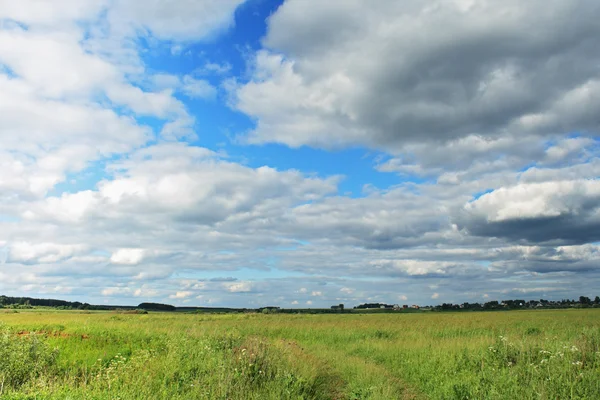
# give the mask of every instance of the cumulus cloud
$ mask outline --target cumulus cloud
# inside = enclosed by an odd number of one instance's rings
[[[170,40],[201,40],[231,25],[234,10],[242,1],[198,1],[178,3],[175,7],[162,1],[153,1],[140,8],[135,1],[89,1],[85,5],[68,0],[61,0],[48,7],[36,1],[23,0],[19,2],[1,1],[0,19],[16,23],[2,23],[0,31],[0,107],[3,111],[0,117],[0,156],[9,178],[0,180],[0,196],[5,192],[17,193],[22,196],[43,196],[69,174],[82,171],[92,162],[127,152],[148,142],[153,136],[153,128],[137,123],[136,118],[145,116],[157,118],[165,124],[160,133],[170,138],[192,135],[193,118],[182,103],[168,90],[145,91],[128,78],[143,70],[143,63],[136,47],[129,40],[147,34]],[[182,90],[192,97],[212,97],[215,89],[207,82],[187,77],[182,80]],[[193,19],[194,23],[180,23],[187,18]],[[107,102],[97,100],[106,97]]]
[[[306,177],[295,171],[279,171],[268,167],[250,168],[221,159],[215,154],[205,149],[177,144],[167,144],[147,148],[135,153],[126,160],[112,166],[118,175],[114,179],[101,181],[97,191],[85,191],[48,198],[31,204],[22,214],[29,220],[46,220],[77,224],[85,223],[91,220],[113,220],[118,222],[134,213],[150,216],[152,223],[164,219],[204,225],[208,225],[235,219],[260,222],[261,215],[255,215],[255,212],[272,211],[321,197],[335,190],[336,179],[320,179]],[[141,218],[138,223],[145,224]]]
[[[467,3],[459,1],[365,3],[360,1],[330,2],[292,0],[285,2],[269,20],[269,31],[263,42],[268,49],[256,53],[250,81],[232,85],[232,106],[257,119],[257,126],[247,139],[253,143],[276,142],[295,147],[309,145],[327,148],[360,144],[376,148],[399,149],[406,143],[449,141],[475,134],[495,138],[500,135],[553,134],[558,131],[597,132],[600,101],[595,94],[600,83],[597,65],[600,55],[595,46],[595,39],[600,33],[597,22],[600,11],[596,5],[584,1],[566,2],[554,1],[509,2],[480,1]]]
[[[174,294],[170,295],[169,298],[174,299],[185,299],[193,295],[193,292],[187,291],[179,291]]]
[[[204,39],[227,28],[233,24],[233,12],[245,0],[187,0],[174,3],[164,0],[152,0],[142,3],[132,0],[117,0],[109,9],[108,18],[113,29],[120,33],[135,36],[139,34],[149,34],[159,39],[185,41]]]
[[[505,237],[538,242],[557,240],[572,243],[584,243],[600,240],[600,182],[596,180],[576,180],[574,181],[556,181],[540,183],[523,183],[510,187],[502,187],[484,195],[465,205],[462,223],[474,235]]]
[[[101,291],[102,296],[110,297],[118,295],[126,295],[130,293],[131,292],[130,288],[126,287],[107,287]]]
[[[12,242],[9,246],[6,262],[13,263],[33,264],[44,263],[53,263],[61,261],[79,254],[83,254],[88,251],[88,245],[78,244],[37,243],[21,242]]]
[[[253,286],[252,282],[238,282],[240,283],[236,283],[226,284],[224,285],[229,292],[234,293],[242,293],[251,292],[253,288]]]
[[[139,263],[144,257],[144,249],[119,249],[110,256],[110,261],[115,264],[119,264],[134,265]]]

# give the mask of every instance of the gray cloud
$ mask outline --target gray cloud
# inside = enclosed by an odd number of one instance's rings
[[[464,226],[472,235],[501,237],[526,240],[532,242],[546,242],[583,244],[600,240],[600,182],[596,180],[577,180],[575,181],[554,181],[542,183],[522,183],[511,187],[501,188],[486,194],[465,205],[462,214],[458,219],[459,225]]]
[[[575,131],[598,134],[600,99],[596,94],[600,86],[599,53],[596,44],[599,31],[600,6],[584,1],[477,2],[439,1],[426,3],[409,1],[368,3],[357,1],[312,2],[291,0],[284,3],[269,20],[269,31],[263,43],[270,49],[257,53],[251,81],[232,86],[232,105],[258,120],[256,128],[247,138],[252,143],[276,142],[295,147],[305,145],[329,148],[358,144],[398,152],[406,143],[443,142],[475,135],[496,138],[500,135],[552,134]]]

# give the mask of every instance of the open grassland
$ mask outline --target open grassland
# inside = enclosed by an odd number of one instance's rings
[[[144,315],[101,312],[33,311],[0,314],[0,397],[6,399],[428,399],[600,399],[600,309],[581,310],[396,314],[284,315],[240,314],[222,315],[155,313]]]

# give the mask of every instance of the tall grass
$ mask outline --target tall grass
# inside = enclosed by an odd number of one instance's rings
[[[5,376],[3,394],[6,398],[73,399],[416,399],[600,399],[600,310],[582,310],[403,314],[367,315],[218,315],[153,313],[146,315],[129,315],[105,313],[47,312],[32,311],[0,315],[5,324],[0,337],[0,377]]]

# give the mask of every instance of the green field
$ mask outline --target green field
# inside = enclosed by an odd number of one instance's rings
[[[600,399],[600,309],[570,310],[391,314],[289,315],[236,314],[220,315],[168,313],[124,314],[104,312],[50,311],[33,310],[16,313],[0,310],[0,398],[6,399],[429,399]]]

